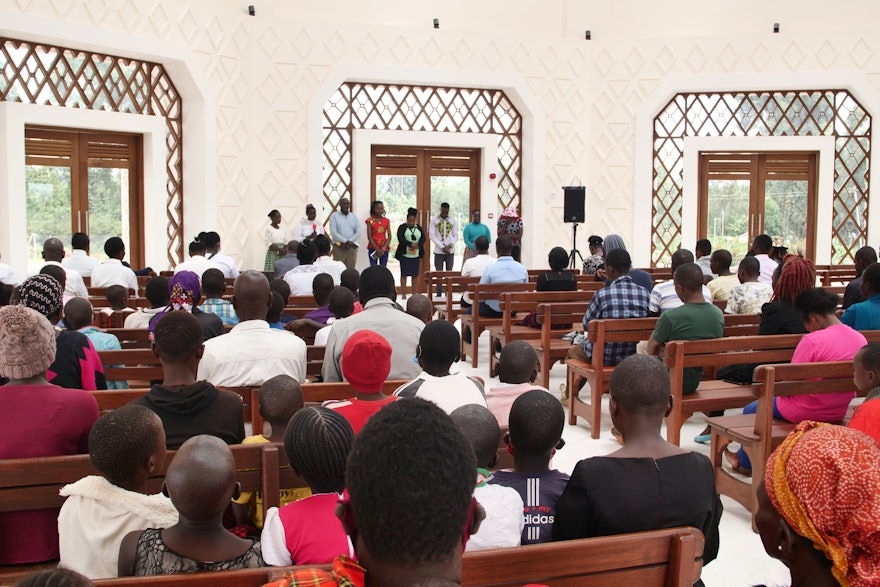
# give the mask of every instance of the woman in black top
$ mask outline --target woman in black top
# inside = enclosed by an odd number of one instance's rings
[[[415,281],[420,269],[420,261],[424,254],[425,232],[420,225],[416,223],[417,209],[409,207],[406,222],[398,226],[397,233],[398,245],[394,256],[400,262],[401,286],[403,293],[403,298],[406,299],[407,292],[406,287],[407,276],[411,278],[411,294],[415,296]]]
[[[566,269],[568,262],[568,253],[561,247],[555,247],[548,253],[548,260],[551,270],[543,273],[538,276],[536,288],[537,291],[573,291],[577,289],[577,282],[574,274]]]

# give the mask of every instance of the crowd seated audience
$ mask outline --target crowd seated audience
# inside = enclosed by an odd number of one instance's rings
[[[229,444],[239,444],[244,438],[244,423],[241,397],[236,393],[226,390],[219,390],[210,382],[197,377],[197,371],[203,352],[201,325],[195,317],[184,311],[176,311],[167,313],[156,321],[154,332],[153,352],[161,361],[164,377],[162,383],[153,385],[148,393],[130,403],[150,408],[161,418],[165,432],[167,449],[178,449],[190,437],[202,434],[211,434]]]
[[[46,373],[55,360],[56,349],[55,332],[49,321],[35,310],[21,305],[0,307],[0,374],[9,378],[9,382],[0,388],[0,459],[69,455],[88,452],[89,430],[98,418],[97,401],[87,392],[76,389],[65,389],[50,383]],[[0,512],[0,564],[33,563],[57,559],[59,555],[57,509]],[[41,276],[54,282],[59,305],[62,288],[51,277]]]
[[[178,512],[164,494],[147,495],[147,479],[164,466],[166,455],[165,435],[162,423],[155,413],[145,407],[131,405],[107,413],[95,422],[89,434],[89,452],[91,460],[100,474],[85,477],[62,488],[61,495],[67,497],[58,517],[58,527],[60,542],[60,566],[74,570],[92,579],[117,577],[119,551],[122,538],[134,530],[169,527],[178,521]]]
[[[217,263],[206,258],[207,249],[206,244],[197,238],[188,245],[189,259],[180,263],[175,267],[174,272],[178,273],[182,271],[191,271],[200,276],[209,269],[216,269],[222,271],[222,267]]]
[[[131,532],[124,537],[120,546],[118,565],[118,576],[141,576],[238,569],[264,566],[259,540],[236,537],[222,526],[222,519],[229,502],[240,494],[240,485],[235,479],[235,463],[231,451],[222,440],[207,434],[189,438],[179,449],[167,470],[163,492],[167,494],[179,514],[179,522],[167,528],[150,528]]]
[[[338,412],[321,407],[307,407],[298,411],[291,419],[286,432],[284,444],[291,468],[305,480],[312,492],[311,496],[268,511],[261,536],[264,560],[272,566],[290,565],[329,564],[339,555],[354,556],[353,546],[336,515],[337,504],[344,497],[346,464],[354,437],[354,432],[346,419]]]

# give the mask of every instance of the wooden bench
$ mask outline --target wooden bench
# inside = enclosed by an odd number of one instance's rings
[[[820,281],[823,288],[835,284],[844,286],[854,279],[856,275],[855,265],[852,264],[848,265],[816,265],[816,271],[817,277]]]
[[[144,383],[149,386],[151,381],[161,381],[164,376],[161,364],[150,348],[130,348],[119,350],[99,350],[98,355],[104,367],[105,376],[108,381],[128,381],[130,385]]]
[[[579,330],[590,301],[582,301],[556,302],[539,304],[537,308],[537,320],[541,326],[540,339],[527,341],[535,348],[538,360],[541,384],[545,389],[549,389],[550,371],[555,363],[566,358],[568,351],[572,346],[569,341],[562,339],[563,335],[574,330]],[[553,328],[553,325],[565,325],[569,325],[561,329]]]
[[[586,419],[591,428],[592,438],[600,438],[601,404],[602,395],[608,391],[608,382],[614,367],[604,364],[604,353],[605,343],[635,343],[648,339],[656,326],[658,317],[630,319],[609,319],[593,320],[589,323],[586,335],[593,344],[593,351],[590,363],[577,359],[566,359],[567,372],[566,377],[566,385],[568,390],[569,424],[576,425],[578,416]],[[725,327],[724,336],[757,335],[761,316],[757,314],[733,315],[724,315]],[[583,379],[590,385],[590,403],[585,402],[580,395],[579,388]],[[710,364],[709,369],[704,369],[704,376],[708,374],[714,377],[715,370]]]
[[[109,334],[113,334],[120,342],[122,349],[147,349],[151,348],[150,334],[147,328],[107,328],[105,331]]]
[[[461,361],[470,356],[473,368],[478,366],[478,350],[480,334],[487,328],[503,323],[501,317],[494,318],[479,316],[479,309],[480,302],[499,298],[500,294],[507,292],[513,292],[534,291],[535,283],[531,282],[524,283],[512,283],[474,284],[467,286],[473,303],[472,312],[468,314],[461,314]],[[470,335],[470,341],[465,340]]]
[[[730,442],[739,443],[748,451],[752,466],[752,479],[762,479],[769,456],[793,428],[795,424],[773,418],[773,397],[821,393],[851,392],[857,389],[853,380],[853,361],[766,365],[757,366],[754,373],[754,382],[751,387],[753,398],[758,401],[757,414],[725,416],[708,418],[707,422],[711,429],[711,449],[710,453],[715,475],[716,490],[719,494],[728,495],[746,508],[754,516],[757,510],[756,483],[742,477],[723,467],[723,451]]]
[[[467,309],[461,305],[460,300],[464,292],[466,292],[468,287],[479,283],[480,277],[464,277],[457,273],[444,277],[442,280],[444,291],[446,295],[441,297],[431,296],[438,318],[452,322],[458,319],[461,314]],[[428,289],[430,293],[434,289]]]
[[[492,377],[499,358],[498,348],[503,346],[514,340],[531,340],[540,339],[542,330],[520,324],[521,320],[533,311],[537,310],[538,305],[545,302],[577,302],[582,304],[584,310],[581,314],[581,318],[594,294],[599,289],[605,285],[600,282],[593,282],[574,291],[531,291],[502,293],[499,297],[500,307],[503,313],[500,325],[495,325],[488,328],[490,334],[489,361],[489,373]],[[574,322],[568,322],[568,332]]]
[[[621,535],[465,553],[462,558],[461,587],[520,587],[525,584],[539,584],[562,587],[588,585],[600,587],[621,587],[635,585],[673,587],[690,587],[698,580],[702,569],[702,554],[704,539],[697,529],[684,527]],[[284,573],[297,567],[266,567],[257,569],[176,575],[106,579],[94,581],[97,587],[125,587],[137,585],[152,587],[206,587],[220,584],[226,587],[260,587],[268,582],[280,579]],[[312,565],[327,570],[330,565]]]

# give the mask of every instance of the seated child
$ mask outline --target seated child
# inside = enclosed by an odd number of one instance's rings
[[[355,397],[348,400],[326,402],[325,407],[337,411],[349,422],[355,434],[359,432],[369,418],[388,404],[396,400],[395,396],[387,396],[382,393],[382,388],[391,368],[391,346],[385,338],[369,329],[355,332],[345,343],[341,358],[341,368],[344,379],[351,385],[355,392]]]
[[[74,297],[64,305],[64,319],[70,329],[80,332],[88,338],[97,351],[108,350],[118,350],[122,348],[119,340],[115,335],[102,331],[93,325],[93,307],[87,298]],[[107,389],[128,389],[128,383],[123,380],[107,380]]]
[[[485,407],[473,404],[469,404],[455,409],[450,416],[468,440],[474,451],[477,465],[474,498],[483,506],[486,516],[476,533],[471,536],[466,546],[466,551],[472,551],[519,546],[523,529],[523,500],[515,489],[490,483],[493,477],[489,470],[495,466],[501,433],[495,417]]]
[[[394,394],[401,398],[421,397],[437,404],[449,414],[459,407],[470,404],[486,405],[482,383],[478,380],[460,373],[450,374],[450,367],[460,359],[460,336],[458,331],[449,321],[439,320],[428,323],[422,331],[416,350],[416,356],[423,371],[413,380],[406,383],[396,390]]]
[[[360,274],[358,270],[353,268],[348,268],[341,273],[340,280],[340,285],[350,290],[354,297],[354,309],[353,313],[356,314],[362,311],[363,307],[359,299],[359,284]]]
[[[203,333],[201,322],[187,311],[171,311],[156,319],[152,349],[162,364],[164,377],[162,384],[153,385],[149,392],[128,405],[142,405],[154,411],[162,420],[166,436],[166,445],[169,450],[178,449],[187,439],[200,434],[209,434],[217,437],[229,444],[238,444],[244,439],[244,423],[241,395],[227,390],[219,390],[207,381],[196,381],[198,365],[204,349],[202,342]]]
[[[534,383],[538,374],[538,359],[536,351],[529,343],[523,340],[518,340],[507,343],[502,350],[493,375],[499,377],[499,385],[489,388],[486,393],[486,402],[489,409],[495,416],[500,427],[504,428],[508,426],[508,419],[512,404],[519,396],[528,391],[538,389],[549,393],[549,391]]]
[[[281,295],[282,299],[285,303],[289,300],[291,293],[290,287],[287,282],[280,278],[277,278],[270,281],[270,291],[276,291]],[[290,321],[298,319],[295,315],[284,313],[282,310],[281,322],[285,324]]]
[[[864,301],[851,305],[840,318],[841,322],[857,330],[871,330],[880,329],[880,264],[874,263],[866,268],[862,273],[860,289]]]
[[[178,522],[178,513],[167,496],[161,494],[147,495],[147,483],[149,476],[164,468],[166,454],[165,436],[161,421],[151,410],[141,406],[126,406],[107,413],[94,424],[89,434],[89,451],[92,462],[101,475],[90,475],[62,488],[59,495],[67,498],[62,507],[58,519],[60,543],[60,566],[77,571],[92,579],[116,577],[120,544],[124,536],[133,531],[149,528],[166,528]]]
[[[352,428],[340,414],[322,407],[308,407],[297,412],[290,421],[285,437],[285,449],[292,469],[306,481],[314,494],[310,497],[268,510],[261,538],[266,563],[274,566],[330,563],[339,555],[353,556],[353,546],[336,516],[336,508],[344,490],[346,461],[354,438]]]
[[[304,407],[303,392],[301,386],[295,379],[284,373],[266,380],[259,388],[259,409],[263,422],[263,433],[246,437],[241,444],[274,443],[284,442],[288,424],[293,415]],[[263,529],[263,501],[261,492],[242,492],[238,499],[233,500],[237,523],[242,524],[252,524],[255,529]],[[280,505],[284,506],[288,503],[310,496],[311,492],[307,488],[280,489]]]
[[[107,288],[105,295],[109,306],[101,311],[111,316],[113,312],[134,312],[135,310],[128,305],[129,301],[129,290],[125,287],[121,285],[112,285]]]
[[[532,390],[520,395],[514,402],[510,411],[509,431],[505,440],[514,457],[514,470],[497,470],[488,483],[514,488],[524,501],[524,528],[521,541],[524,545],[551,541],[556,505],[569,480],[570,476],[548,466],[557,449],[561,449],[565,442],[561,439],[565,418],[564,411],[558,400],[550,393],[540,390]]]
[[[229,447],[220,439],[209,435],[200,435],[189,439],[181,446],[168,468],[163,490],[179,512],[180,522],[165,529],[155,528],[132,532],[123,538],[120,548],[118,566],[119,576],[137,576],[240,569],[264,566],[259,541],[236,537],[222,526],[223,514],[230,501],[240,495],[240,484],[235,481],[235,463]]]
[[[853,358],[854,372],[854,381],[858,389],[863,392],[868,391],[865,402],[857,408],[848,425],[852,428],[860,430],[880,442],[880,401],[873,401],[880,398],[880,343],[869,343],[861,348]]]
[[[354,305],[355,301],[354,294],[347,287],[339,286],[330,293],[328,301],[328,308],[333,315],[333,318],[327,320],[326,325],[315,333],[314,346],[325,346],[329,337],[330,332],[335,321],[350,316],[354,313]]]
[[[198,306],[201,311],[217,315],[221,320],[224,325],[237,325],[239,320],[231,302],[222,297],[225,293],[227,288],[224,274],[220,269],[212,268],[205,270],[201,277],[202,292],[205,298],[204,302]]]
[[[284,301],[281,295],[275,291],[271,291],[271,304],[268,310],[265,318],[268,323],[270,328],[282,330],[286,329],[282,321],[282,315],[284,307]]]
[[[326,324],[328,319],[332,317],[332,312],[328,309],[329,297],[334,287],[333,277],[327,273],[319,273],[314,278],[312,283],[313,295],[314,300],[318,304],[318,308],[304,315],[304,318],[313,320],[321,324]]]
[[[407,300],[406,309],[406,313],[415,317],[426,324],[432,321],[434,311],[432,302],[428,297],[423,294],[414,294]]]
[[[361,564],[368,564],[371,585],[434,585],[440,582],[454,584],[461,575],[462,552],[470,534],[476,532],[484,515],[483,508],[473,499],[475,458],[466,438],[443,411],[429,401],[414,399],[392,403],[370,420],[355,440],[345,474],[349,494],[336,509],[345,529],[353,538]],[[310,568],[290,571],[267,587],[291,587],[295,585],[364,585],[367,570],[344,555],[334,559],[332,571]],[[396,448],[389,454],[389,446]]]

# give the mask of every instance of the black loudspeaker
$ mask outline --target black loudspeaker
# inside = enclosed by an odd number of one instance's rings
[[[569,187],[563,187],[564,191],[564,209],[563,220],[567,223],[583,223],[585,220],[585,186],[571,186]]]

